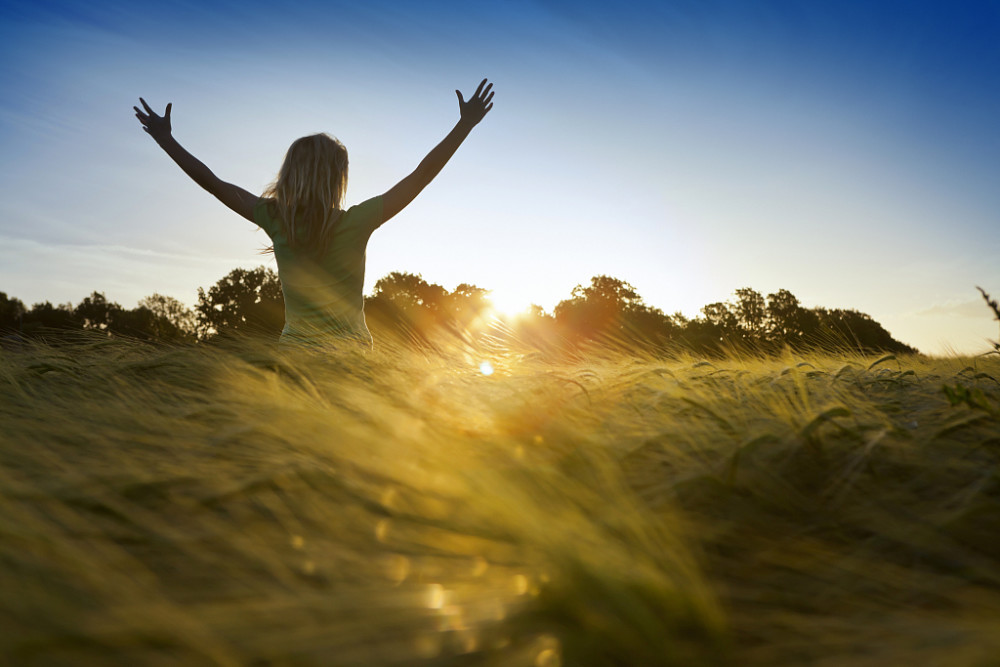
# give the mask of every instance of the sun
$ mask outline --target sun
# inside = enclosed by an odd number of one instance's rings
[[[514,292],[507,290],[492,290],[489,295],[489,299],[494,309],[498,315],[504,316],[509,318],[518,316],[526,312],[531,305],[530,301]]]

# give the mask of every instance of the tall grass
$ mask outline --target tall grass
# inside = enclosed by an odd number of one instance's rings
[[[68,347],[37,344],[0,354],[0,654],[14,664],[620,665],[762,664],[988,664],[1000,651],[1000,360],[810,356],[659,359],[598,350],[569,363],[469,346],[426,352],[383,346],[373,350],[281,350],[252,341],[230,347],[153,347],[135,342],[89,338]]]

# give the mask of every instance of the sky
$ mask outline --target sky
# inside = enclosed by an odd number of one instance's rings
[[[382,193],[408,174],[458,120],[457,87],[468,96],[484,76],[495,82],[495,107],[430,186],[406,210],[375,233],[368,246],[366,292],[390,271],[408,271],[453,290],[460,282],[488,288],[507,309],[536,303],[549,310],[596,274],[630,282],[649,305],[688,316],[746,286],[765,294],[787,288],[807,307],[852,308],[869,314],[903,342],[933,355],[985,352],[999,328],[975,287],[1000,293],[1000,2],[700,0],[641,2],[326,0],[277,5],[253,0],[156,3],[0,1],[0,291],[26,302],[77,302],[95,290],[127,307],[156,292],[194,305],[198,294],[236,267],[271,266],[265,234],[199,190],[142,131],[131,110],[141,94],[157,111],[171,101],[174,137],[222,178],[258,193],[274,178],[288,145],[299,136],[325,130],[343,140],[351,155],[348,205]]]

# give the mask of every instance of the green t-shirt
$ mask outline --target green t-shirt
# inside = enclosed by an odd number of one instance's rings
[[[308,257],[291,249],[285,232],[271,200],[260,198],[253,211],[254,220],[268,235],[273,243],[285,305],[285,324],[280,341],[315,343],[334,337],[353,338],[370,345],[372,339],[365,322],[363,307],[363,289],[367,244],[371,233],[383,223],[382,197],[378,196],[345,210],[335,227],[326,253],[320,258]]]

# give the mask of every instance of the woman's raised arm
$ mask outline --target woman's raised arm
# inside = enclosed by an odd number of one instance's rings
[[[171,118],[172,103],[168,103],[163,117],[156,114],[143,99],[139,98],[145,112],[134,106],[135,114],[143,128],[183,171],[199,185],[213,195],[229,208],[253,223],[253,209],[259,197],[235,185],[221,180],[203,163],[188,152],[172,137]]]
[[[437,175],[467,137],[473,128],[482,120],[492,107],[492,84],[483,79],[473,96],[467,102],[458,90],[455,91],[460,104],[460,119],[449,133],[421,162],[415,170],[383,195],[383,222],[392,218],[410,203]]]

